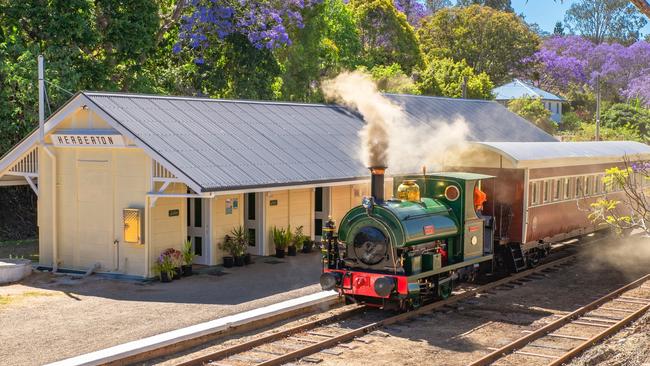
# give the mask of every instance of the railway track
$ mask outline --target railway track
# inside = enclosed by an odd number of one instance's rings
[[[429,304],[412,311],[388,317],[383,316],[375,320],[366,312],[362,318],[345,327],[336,326],[337,322],[347,321],[353,316],[367,310],[365,306],[353,305],[333,317],[305,323],[300,325],[230,347],[178,364],[180,366],[210,365],[219,366],[234,366],[247,365],[264,366],[281,365],[299,359],[305,359],[319,352],[339,345],[349,348],[353,346],[343,344],[386,326],[411,319],[476,296],[480,294],[484,294],[496,289],[509,289],[524,282],[539,278],[540,273],[554,271],[571,264],[576,258],[578,254],[574,254],[560,258],[539,266],[475,288],[466,288],[460,293],[456,293],[448,299]]]
[[[613,334],[628,324],[639,318],[650,309],[650,273],[566,315],[561,318],[506,345],[497,349],[492,349],[491,353],[467,366],[501,365],[536,365],[559,366],[573,358],[596,343]]]

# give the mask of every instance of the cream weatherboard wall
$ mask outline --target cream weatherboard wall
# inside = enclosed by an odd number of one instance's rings
[[[148,232],[149,240],[145,236],[145,241],[149,243],[149,270],[163,250],[170,248],[181,250],[187,238],[186,209],[186,198],[172,198],[166,197],[157,199],[154,207],[150,207],[145,215],[149,217]],[[164,192],[168,194],[183,194],[187,192],[187,188],[184,184],[174,183],[169,186]],[[170,211],[179,210],[179,215],[170,215]],[[149,276],[156,275],[150,272]],[[159,182],[156,187],[159,188]]]
[[[272,227],[285,228],[290,226],[292,231],[299,226],[303,226],[303,233],[310,236],[313,231],[314,211],[314,189],[303,189],[287,190],[268,192],[264,193],[265,215],[265,225],[266,241],[264,251],[266,255],[271,255],[275,253],[275,249],[272,237]]]
[[[239,226],[243,226],[244,222],[244,211],[243,207],[244,201],[244,194],[236,194],[234,195],[229,195],[217,196],[210,200],[212,207],[212,258],[211,263],[220,265],[223,261],[224,251],[219,248],[219,244],[223,242],[225,235],[229,234],[231,230]],[[238,204],[236,209],[233,206],[231,214],[226,211],[227,199],[232,204],[236,198]]]
[[[52,194],[40,194],[38,206],[39,242],[40,262],[47,265],[52,264],[52,215],[56,214],[59,266],[67,268],[89,268],[98,263],[102,271],[113,271],[142,276],[146,276],[145,255],[144,245],[123,243],[122,208],[145,208],[149,183],[148,168],[150,160],[141,149],[66,148],[53,149],[56,159],[56,209],[52,210]],[[51,192],[53,182],[51,176],[52,162],[43,150],[39,158],[40,170],[39,189],[43,192]]]

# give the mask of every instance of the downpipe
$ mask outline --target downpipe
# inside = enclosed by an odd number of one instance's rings
[[[58,244],[57,221],[57,182],[56,180],[57,176],[57,166],[56,155],[52,152],[50,148],[43,143],[41,146],[50,158],[52,163],[51,166],[51,190],[52,212],[52,253],[53,259],[52,268],[52,272],[55,273],[58,271],[59,258],[58,251]]]

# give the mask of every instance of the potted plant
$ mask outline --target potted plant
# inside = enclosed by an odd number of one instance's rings
[[[294,249],[296,253],[303,250],[305,242],[309,239],[308,237],[303,234],[303,226],[300,226],[295,229],[295,231],[292,236],[292,241]],[[291,246],[288,248],[291,249]],[[291,255],[291,252],[288,254]]]
[[[225,235],[223,243],[219,243],[219,248],[231,255],[227,256],[223,256],[223,261],[224,267],[229,268],[233,267],[234,263],[235,256],[236,250],[236,244],[230,235]]]
[[[194,257],[192,245],[191,241],[187,240],[184,245],[182,252],[183,264],[181,268],[183,276],[192,276],[192,265]]]
[[[183,257],[181,251],[173,248],[167,248],[162,254],[168,257],[171,261],[174,267],[174,272],[173,279],[181,279],[181,268],[183,264]]]
[[[311,253],[315,244],[315,242],[307,237],[308,238],[304,241],[303,246],[302,252],[305,253]]]
[[[239,226],[232,229],[230,233],[232,239],[234,243],[233,248],[234,264],[237,266],[243,266],[246,262],[245,258],[248,245],[248,236],[246,232],[242,226]]]
[[[285,250],[288,245],[287,237],[287,233],[286,235],[287,230],[283,228],[278,228],[274,226],[272,229],[272,235],[276,253],[276,258],[284,258],[285,254]]]
[[[175,267],[171,257],[163,253],[157,258],[153,268],[154,273],[158,275],[162,283],[171,282],[173,278],[176,274],[175,271]]]

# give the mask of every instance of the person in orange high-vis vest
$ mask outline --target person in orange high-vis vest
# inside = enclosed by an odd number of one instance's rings
[[[478,213],[479,212],[483,210],[483,205],[487,200],[487,196],[480,188],[480,184],[477,182],[474,189],[474,203],[475,209]]]

